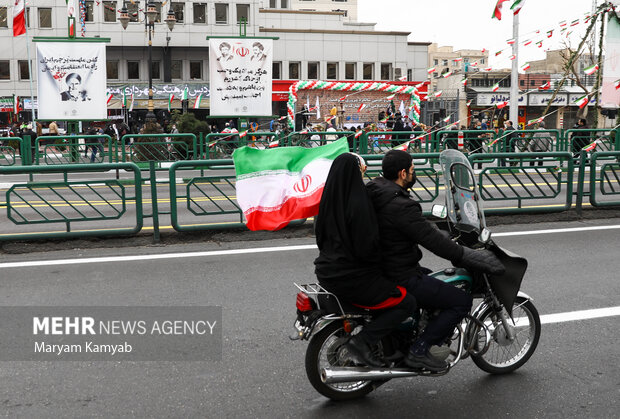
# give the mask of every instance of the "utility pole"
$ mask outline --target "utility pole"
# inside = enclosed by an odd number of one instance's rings
[[[519,58],[518,57],[519,33],[519,14],[513,14],[513,38],[515,42],[512,46],[512,54],[516,57],[512,62],[510,97],[510,104],[509,117],[515,127],[518,127],[519,92],[518,81]]]

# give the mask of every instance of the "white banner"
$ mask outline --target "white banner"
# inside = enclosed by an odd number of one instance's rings
[[[608,22],[605,50],[605,62],[604,66],[601,101],[602,108],[618,108],[620,105],[620,90],[615,87],[616,83],[620,80],[620,24],[619,20],[612,16]]]
[[[37,42],[38,97],[39,119],[80,120],[102,120],[107,118],[106,73],[106,56],[105,43],[81,42]]]
[[[273,40],[269,39],[243,38],[211,38],[209,43],[210,91],[211,98],[210,105],[210,116],[234,115],[243,116],[268,116],[272,114],[272,62]]]

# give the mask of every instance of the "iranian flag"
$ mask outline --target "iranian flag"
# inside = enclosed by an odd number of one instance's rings
[[[127,100],[127,96],[125,90],[123,90],[122,95],[122,106],[123,108],[127,108],[127,104],[128,104]]]
[[[108,105],[112,99],[113,98],[113,94],[109,94],[107,97],[106,104]]]
[[[502,109],[507,106],[508,106],[509,102],[508,101],[504,101],[497,104],[497,109]]]
[[[547,82],[545,83],[539,87],[539,90],[549,90],[551,86],[550,82]]]
[[[511,7],[511,11],[512,10],[514,15],[517,15],[521,10],[525,2],[525,0],[515,0]]]
[[[188,89],[187,86],[183,91],[182,96],[182,100],[189,100],[189,96]]]
[[[408,151],[409,146],[411,141],[407,141],[409,142],[404,143],[393,148],[391,149],[394,150]]]
[[[584,69],[584,73],[587,75],[591,75],[595,73],[599,70],[599,66],[597,65],[593,65]]]
[[[498,91],[500,86],[499,87],[499,83],[495,83],[492,87],[492,92],[496,92]]]
[[[521,66],[521,70],[524,71],[526,71],[530,69],[530,67],[531,67],[529,62]]]
[[[428,74],[430,74],[436,71],[436,67],[431,67],[433,68],[429,68],[427,71]]]
[[[618,80],[616,80],[614,84],[616,90],[619,90],[620,88],[620,79]]]
[[[275,140],[268,143],[268,148],[274,148],[279,146],[279,140]]]
[[[444,78],[447,78],[451,76],[453,73],[453,71],[450,71],[445,73],[441,76]]]
[[[308,149],[300,147],[286,147],[261,150],[249,147],[242,147],[234,151],[233,157],[236,173],[236,188],[237,200],[247,220],[246,225],[251,230],[279,230],[293,220],[311,217],[317,214],[322,193],[331,164],[337,156],[349,150],[347,141],[344,137],[328,145]]]
[[[357,111],[358,113],[362,111],[365,107],[366,108],[367,105],[363,103],[358,107]]]
[[[391,94],[393,95],[389,95],[389,96],[385,98],[388,100],[392,100],[394,99],[396,95],[395,94]]]
[[[589,99],[587,95],[585,96],[584,96],[575,101],[574,103],[579,106],[580,110],[581,109],[587,105],[588,105],[589,101]]]
[[[526,40],[523,44],[525,46],[527,46],[533,43],[532,42],[531,40]]]
[[[468,81],[466,77],[461,80],[461,84],[464,86],[467,86],[467,83]]]
[[[494,9],[493,13],[492,18],[497,18],[495,19],[501,20],[502,18],[502,13],[503,3],[504,3],[510,0],[498,0]]]
[[[172,107],[172,103],[174,99],[174,94],[170,94],[169,96],[168,105],[168,111],[170,112]]]
[[[514,45],[516,42],[517,41],[513,38],[508,40],[507,39],[507,44],[510,45]]]
[[[132,92],[130,96],[131,98],[130,104],[129,111],[133,111],[134,103],[134,95]]]
[[[196,97],[194,104],[193,109],[199,109],[201,105],[202,97],[202,93]]]
[[[441,90],[436,92],[432,95],[436,98],[440,97],[442,95],[442,91]]]
[[[13,36],[15,37],[26,33],[25,18],[25,9],[24,5],[25,1],[23,0],[14,0],[13,15]]]
[[[584,147],[583,148],[582,150],[587,151],[587,152],[592,151],[596,148],[597,144],[597,141],[595,141]]]

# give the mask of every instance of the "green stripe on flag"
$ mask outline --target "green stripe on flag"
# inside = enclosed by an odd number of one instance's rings
[[[312,161],[318,159],[325,159],[334,160],[338,155],[350,151],[346,137],[343,137],[338,140],[329,144],[315,148],[293,147],[285,147],[262,150],[246,146],[236,149],[233,154],[233,159],[235,167],[237,179],[256,176],[260,172],[271,172],[276,171],[283,172],[298,173],[307,165]]]

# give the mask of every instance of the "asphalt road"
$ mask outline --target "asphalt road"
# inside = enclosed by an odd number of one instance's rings
[[[544,325],[538,351],[524,367],[509,376],[490,377],[467,359],[444,377],[392,380],[360,401],[334,404],[315,392],[306,379],[303,364],[306,343],[289,341],[295,314],[295,289],[292,282],[314,282],[312,261],[318,252],[314,249],[148,260],[96,262],[48,266],[8,267],[3,263],[109,256],[147,255],[314,244],[312,238],[280,239],[253,241],[251,234],[242,234],[239,241],[211,242],[164,246],[85,249],[2,255],[0,306],[45,306],[102,305],[153,306],[217,305],[223,308],[223,361],[197,362],[1,362],[0,377],[0,415],[15,417],[294,417],[382,417],[469,418],[526,417],[555,418],[586,417],[601,418],[616,417],[620,402],[620,367],[618,361],[618,316]],[[579,227],[620,225],[620,218],[568,223],[548,223],[494,227],[494,232],[520,232],[512,236],[497,234],[497,243],[528,258],[530,266],[522,289],[533,297],[541,315],[619,306],[618,229],[608,229],[523,235],[523,231]],[[446,264],[429,254],[423,261],[432,268],[440,269]]]

